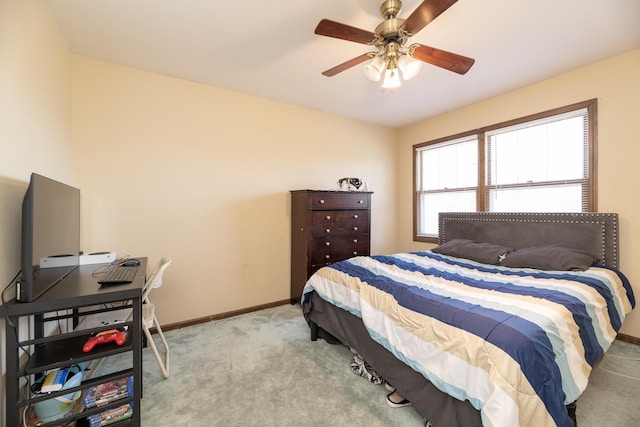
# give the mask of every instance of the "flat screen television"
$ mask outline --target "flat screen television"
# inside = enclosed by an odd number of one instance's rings
[[[59,282],[79,265],[80,249],[80,193],[78,189],[46,177],[33,173],[23,200],[22,212],[21,259],[21,276],[18,282],[16,299],[20,302],[29,302],[38,298]]]

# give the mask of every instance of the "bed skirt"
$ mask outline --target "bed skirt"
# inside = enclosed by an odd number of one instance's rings
[[[360,318],[338,307],[326,302],[314,292],[310,300],[303,305],[304,314],[312,329],[312,339],[317,338],[317,327],[324,329],[344,343],[357,351],[372,368],[391,384],[407,399],[412,402],[413,406],[418,413],[430,421],[434,427],[444,426],[451,427],[482,427],[480,412],[474,408],[468,401],[461,401],[442,392],[424,377],[399,360],[369,336]]]

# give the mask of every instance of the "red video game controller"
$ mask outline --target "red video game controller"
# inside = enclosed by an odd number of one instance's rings
[[[122,329],[113,329],[104,331],[92,334],[92,335],[83,346],[83,352],[90,352],[96,345],[110,342],[114,342],[120,346],[124,344],[126,340],[127,335],[126,330]]]

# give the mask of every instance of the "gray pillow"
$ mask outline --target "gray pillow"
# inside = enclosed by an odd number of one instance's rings
[[[540,247],[533,247],[518,249],[509,253],[499,265],[508,267],[519,268],[531,268],[543,270],[570,271],[584,271],[600,260],[588,252],[558,244]]]
[[[432,249],[432,252],[455,257],[468,259],[487,264],[496,265],[509,252],[513,249],[506,247],[486,242],[479,242],[466,239],[454,239]]]

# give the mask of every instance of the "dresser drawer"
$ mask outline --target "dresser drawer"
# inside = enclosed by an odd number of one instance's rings
[[[369,218],[368,211],[350,210],[352,211],[314,211],[312,214],[312,222],[311,226],[312,237],[317,238],[339,236],[356,236],[369,234]]]
[[[363,255],[369,255],[369,242],[367,237],[362,238],[345,238],[323,239],[314,239],[312,243],[311,263],[315,265],[336,262],[356,256]]]
[[[326,193],[313,194],[309,198],[311,210],[324,210],[347,209],[369,209],[369,193],[347,192],[328,192]]]

